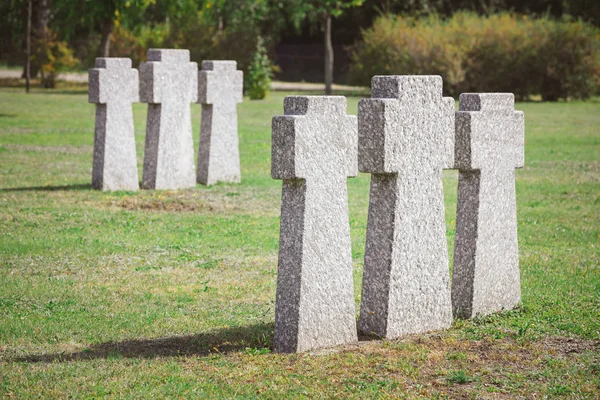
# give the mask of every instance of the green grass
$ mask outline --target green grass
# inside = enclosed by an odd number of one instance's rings
[[[371,341],[315,354],[283,355],[271,354],[273,328],[281,182],[270,179],[270,120],[282,111],[283,93],[274,93],[266,100],[238,105],[243,181],[238,185],[221,184],[181,191],[152,191],[104,193],[90,190],[94,116],[84,88],[74,86],[24,95],[21,88],[0,88],[0,394],[9,397],[212,397],[238,398],[269,397],[398,397],[402,398],[549,397],[595,398],[600,388],[600,102],[517,104],[526,114],[526,167],[516,173],[523,304],[516,310],[469,321],[455,321],[451,330],[390,341]],[[359,303],[368,201],[369,175],[348,180],[356,299]],[[451,251],[455,226],[457,172],[444,172],[448,240]],[[145,105],[135,104],[134,109],[139,167],[141,172],[145,126]],[[198,141],[200,106],[193,106],[193,121],[196,146]],[[349,98],[349,113],[355,114],[358,98]]]

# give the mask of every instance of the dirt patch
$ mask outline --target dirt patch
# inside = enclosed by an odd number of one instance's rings
[[[555,352],[564,356],[575,354],[581,354],[589,351],[597,353],[600,359],[600,341],[585,340],[576,338],[550,337],[546,337],[538,343],[542,348],[554,350]]]
[[[408,349],[414,346],[418,346],[424,349],[456,352],[460,351],[479,356],[482,359],[494,359],[502,353],[516,352],[521,355],[541,353],[548,353],[548,349],[552,353],[566,356],[572,354],[580,354],[590,351],[597,352],[600,358],[600,341],[573,338],[548,336],[539,340],[519,342],[513,339],[506,338],[502,339],[495,339],[471,340],[458,338],[447,332],[416,335],[409,335],[398,339],[381,341],[377,337],[366,335],[359,335],[359,343],[353,343],[348,345],[316,350],[308,354],[320,355],[336,353],[347,351],[355,351],[363,349],[367,351],[372,351],[382,343],[384,344],[383,348],[404,348]]]
[[[382,382],[389,381],[401,382],[404,387],[427,398],[438,397],[457,399],[468,398],[489,399],[542,398],[563,393],[588,397],[600,389],[590,375],[590,368],[600,364],[600,341],[558,337],[545,337],[535,341],[520,341],[513,338],[473,340],[457,337],[454,331],[421,335],[413,335],[395,340],[380,340],[370,337],[361,337],[360,342],[345,346],[311,352],[310,355],[319,357],[341,357],[350,354],[356,354],[379,366],[372,372],[378,376],[372,379]]]
[[[191,202],[180,199],[161,200],[134,198],[126,198],[119,201],[112,201],[111,204],[129,210],[140,210],[185,212],[189,212],[203,210],[213,211],[214,209],[211,205],[206,205],[203,201]]]
[[[600,161],[577,161],[579,160],[569,161],[562,160],[560,161],[535,161],[534,163],[526,165],[523,171],[517,172],[517,179],[522,181],[535,182],[542,180],[550,180],[554,183],[569,183],[596,182],[600,181]],[[552,171],[552,174],[548,175],[547,171]],[[538,175],[543,173],[544,177]]]
[[[266,189],[260,193],[254,188],[238,188],[232,189],[221,188],[209,190],[163,191],[150,193],[146,192],[109,201],[110,206],[129,210],[148,211],[181,212],[198,212],[252,214],[275,215],[279,210],[280,195],[274,191]]]

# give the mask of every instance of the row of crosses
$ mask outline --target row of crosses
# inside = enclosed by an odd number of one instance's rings
[[[514,110],[514,95],[506,93],[461,94],[457,113],[453,98],[442,96],[442,79],[438,76],[375,76],[372,80],[372,98],[359,100],[358,118],[346,115],[346,98],[339,96],[292,96],[284,99],[284,115],[274,117],[272,123],[272,178],[283,180],[277,286],[274,347],[278,352],[298,352],[357,341],[346,179],[357,175],[357,170],[372,174],[358,331],[386,338],[448,328],[454,316],[467,318],[513,308],[520,300],[520,291],[514,170],[524,164],[524,114]],[[442,177],[442,169],[459,169],[454,265],[451,289],[449,272]]]
[[[127,58],[97,58],[95,68],[89,70],[89,101],[96,104],[96,117],[92,182],[94,188],[105,190],[135,190],[139,189],[133,118],[132,103],[141,101],[148,104],[142,186],[149,189],[176,189],[194,187],[196,182],[207,185],[219,182],[240,182],[240,170],[236,104],[242,102],[243,72],[236,70],[236,61],[203,61],[200,72],[196,62],[190,62],[189,50],[161,49],[150,49],[147,54],[148,61],[141,64],[139,72],[131,67],[131,60]],[[195,172],[190,103],[202,103],[201,129],[197,169]]]

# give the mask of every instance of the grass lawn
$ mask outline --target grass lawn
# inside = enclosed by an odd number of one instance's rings
[[[296,355],[272,354],[281,182],[270,179],[270,123],[273,115],[282,113],[283,93],[274,93],[265,101],[246,101],[238,106],[243,183],[199,187],[190,190],[101,193],[90,189],[95,106],[88,104],[85,88],[77,87],[26,93],[20,88],[0,88],[0,395],[10,398],[45,397],[209,397],[238,398],[266,397],[443,398],[541,398],[545,397],[598,398],[600,391],[600,102],[518,103],[526,118],[526,165],[517,174],[519,237],[523,304],[519,309],[471,321],[455,321],[450,330],[386,341],[370,340],[330,351]],[[359,304],[367,216],[369,175],[348,180],[356,300]],[[444,177],[448,244],[452,250],[455,226],[457,172],[446,171]],[[146,105],[135,104],[134,111],[140,179],[143,154]],[[198,143],[200,106],[193,105],[194,136]],[[356,114],[358,97],[349,98],[349,113]]]

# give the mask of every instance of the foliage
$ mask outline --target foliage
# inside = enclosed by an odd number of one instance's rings
[[[26,20],[23,16],[24,7],[23,0],[4,0],[0,2],[0,39],[0,60],[7,61],[13,64],[24,61],[23,53],[26,25]]]
[[[256,35],[260,35],[269,45],[277,41],[282,31],[286,29],[288,23],[287,19],[288,7],[290,0],[277,1],[269,0],[256,0],[252,1],[242,0],[207,0],[202,2],[202,6],[201,10],[203,19],[205,23],[213,25],[218,31],[225,30],[229,32],[255,32]]]
[[[430,16],[423,19],[397,17],[385,17],[378,19],[374,26],[363,33],[363,41],[357,45],[352,56],[353,62],[350,73],[351,79],[355,82],[369,86],[371,77],[378,74],[432,74],[441,75],[444,79],[444,86],[451,93],[455,93],[464,80],[465,72],[461,61],[464,57],[464,46],[462,42],[469,40],[468,36],[458,35],[448,39],[446,30],[440,29],[440,25],[446,26],[444,22],[436,16]]]
[[[120,25],[114,28],[111,38],[111,57],[124,57],[131,58],[134,65],[139,65],[140,62],[145,59],[147,49],[143,47],[139,38],[130,31]]]
[[[540,95],[546,100],[556,100],[560,98],[587,98],[597,93],[600,83],[600,34],[598,29],[579,21],[556,21],[548,18],[534,19],[507,14],[501,14],[483,17],[470,13],[458,13],[447,19],[431,16],[416,18],[397,16],[388,16],[379,18],[372,28],[364,31],[362,41],[357,44],[352,55],[351,79],[356,83],[367,85],[374,74],[440,74],[444,79],[445,89],[448,94],[455,96],[461,92],[474,91],[513,91],[519,100],[534,95]]]
[[[53,25],[63,38],[70,41],[75,36],[84,33],[89,34],[94,32],[99,33],[101,30],[101,25],[106,21],[119,21],[129,27],[143,25],[145,22],[144,11],[151,5],[155,3],[155,0],[114,0],[106,1],[84,0],[53,0]]]
[[[262,38],[259,37],[253,59],[248,68],[245,81],[245,89],[247,94],[251,100],[257,100],[264,99],[270,90],[272,76],[273,74],[272,65],[263,42]]]
[[[168,47],[190,49],[192,60],[199,62],[203,60],[233,60],[237,61],[239,69],[246,71],[253,57],[259,32],[253,26],[243,27],[219,27],[212,24],[200,11],[195,18],[187,20],[185,24],[172,24],[165,44]]]
[[[152,27],[142,28],[136,35],[124,26],[119,24],[114,29],[111,39],[111,56],[116,57],[126,57],[131,58],[134,66],[137,66],[146,59],[146,53],[148,48],[160,48],[171,47],[168,39],[170,35],[168,25],[162,24]]]
[[[318,0],[314,1],[288,0],[288,13],[293,24],[298,28],[306,20],[312,24],[318,23],[321,24],[327,16],[338,17],[342,15],[345,10],[361,6],[364,2],[364,0]]]
[[[57,40],[56,34],[48,29],[45,35],[35,41],[34,45],[36,49],[32,57],[40,66],[41,82],[42,86],[46,88],[54,88],[56,85],[56,80],[60,72],[73,67],[77,65],[78,60],[73,57],[73,52],[68,46],[66,42]]]
[[[114,34],[123,33],[122,29],[134,36],[140,35],[143,30],[151,30],[158,26],[185,25],[188,20],[194,20],[200,10],[206,23],[218,30],[223,29],[229,32],[256,32],[263,37],[267,48],[271,50],[282,34],[288,36],[307,28],[314,29],[320,27],[327,12],[338,18],[335,24],[335,38],[338,43],[349,43],[357,38],[360,27],[371,26],[375,17],[385,13],[409,13],[414,16],[435,12],[448,16],[459,10],[470,10],[488,15],[501,10],[511,10],[530,15],[550,15],[557,18],[568,14],[600,25],[600,2],[587,0],[560,1],[556,0],[378,0],[318,0],[309,2],[301,0],[123,0],[100,1],[92,0],[43,0],[51,6],[50,29],[55,32],[60,41],[67,41],[84,69],[92,65],[100,49],[100,44],[107,36],[108,29],[114,23]],[[0,3],[0,60],[15,65],[24,61],[24,41],[26,0],[5,0]],[[33,0],[35,15],[40,0]],[[310,40],[322,40],[314,35]]]
[[[235,60],[238,64],[238,68],[247,72],[250,64],[253,60],[260,34],[257,28],[251,26],[225,27],[220,28],[211,23],[201,11],[191,16],[181,19],[177,22],[158,24],[151,28],[144,28],[135,33],[129,30],[124,25],[118,25],[113,33],[112,50],[112,56],[131,57],[135,66],[144,61],[147,49],[155,47],[189,49],[192,60],[198,62],[204,60],[217,59]],[[262,47],[266,47],[264,41]]]

